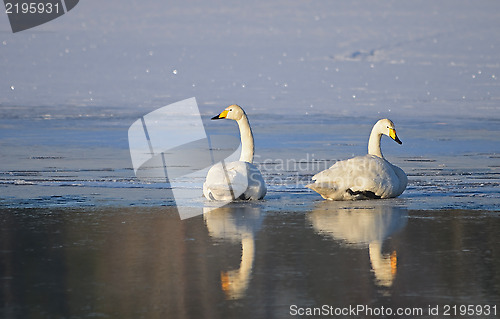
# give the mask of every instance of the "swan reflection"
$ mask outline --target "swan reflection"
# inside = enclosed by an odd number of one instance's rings
[[[371,265],[376,280],[376,284],[380,286],[388,287],[392,286],[394,280],[397,272],[397,252],[395,250],[388,254],[382,252],[383,241],[392,234],[404,228],[407,222],[407,213],[406,209],[385,205],[370,206],[369,202],[361,204],[353,203],[340,204],[328,202],[320,202],[313,211],[308,214],[308,219],[311,223],[314,229],[319,233],[335,240],[339,240],[350,246],[357,248],[368,248]]]
[[[221,271],[221,287],[225,294],[227,299],[238,299],[244,296],[248,288],[252,272],[255,254],[255,244],[254,237],[256,232],[260,229],[263,218],[260,208],[256,207],[241,207],[225,206],[225,207],[214,209],[207,208],[204,212],[204,221],[211,237],[217,239],[234,244],[241,244],[241,261],[238,269],[226,271]]]

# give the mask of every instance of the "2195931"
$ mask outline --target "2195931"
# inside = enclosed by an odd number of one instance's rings
[[[443,305],[443,315],[446,316],[497,316],[497,305]]]
[[[17,3],[5,2],[6,14],[50,14],[54,13],[58,14],[61,9],[59,3],[41,2],[27,2]]]

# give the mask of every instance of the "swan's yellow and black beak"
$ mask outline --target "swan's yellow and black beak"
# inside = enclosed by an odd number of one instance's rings
[[[396,133],[395,129],[391,128],[389,128],[389,136],[395,141],[399,144],[402,144],[402,142],[398,137]]]
[[[223,112],[218,115],[215,116],[210,119],[214,120],[227,118],[226,117],[228,112],[229,112],[228,110],[224,110]]]

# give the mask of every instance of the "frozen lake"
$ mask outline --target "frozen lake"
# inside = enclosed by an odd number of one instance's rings
[[[2,120],[2,170],[0,174],[0,205],[4,207],[30,207],[144,206],[173,205],[168,192],[169,185],[165,183],[146,183],[135,178],[128,148],[127,135],[128,125],[136,119],[66,118],[62,119],[14,119]],[[388,160],[402,168],[410,178],[408,188],[398,199],[390,200],[409,209],[465,209],[498,210],[500,175],[500,147],[498,141],[500,130],[497,120],[448,118],[439,122],[416,119],[402,119],[396,126],[403,145],[398,145],[388,138],[382,138],[382,149]],[[256,142],[256,165],[260,167],[269,189],[263,209],[303,210],[311,208],[321,197],[303,186],[311,182],[312,175],[331,166],[337,161],[366,153],[368,137],[373,121],[364,117],[340,117],[333,115],[314,115],[302,116],[253,114],[249,111]],[[217,108],[210,106],[214,111],[204,118],[209,134],[227,134],[239,137],[235,122],[208,121],[210,117],[218,113]],[[190,177],[181,178],[182,187],[199,189],[199,197],[194,199],[200,206],[204,205],[201,189],[204,179],[203,175],[195,180]]]
[[[375,307],[418,307],[438,306],[442,317],[445,305],[500,305],[500,263],[498,247],[500,188],[500,72],[499,3],[483,1],[427,1],[415,3],[358,1],[340,2],[262,1],[236,4],[227,1],[160,4],[156,1],[122,2],[85,0],[62,17],[34,29],[12,34],[6,14],[0,14],[0,221],[2,249],[0,253],[1,315],[6,318],[158,317],[179,318],[231,318],[290,318],[290,306],[306,307],[364,305]],[[217,211],[180,222],[165,183],[144,183],[135,178],[128,147],[127,130],[138,118],[163,106],[195,96],[208,134],[239,135],[234,122],[208,120],[234,102],[245,108],[254,132],[257,162],[269,187],[267,197],[258,203],[235,203]],[[394,121],[402,146],[385,137],[381,145],[385,157],[408,173],[409,185],[398,199],[330,204],[304,186],[314,174],[338,161],[366,153],[371,125],[385,116]],[[195,205],[204,206],[201,190],[203,178],[182,180],[183,187],[200,190],[200,197],[192,200]]]

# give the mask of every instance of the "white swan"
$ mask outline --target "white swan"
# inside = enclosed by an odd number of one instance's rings
[[[305,186],[317,192],[324,198],[330,200],[349,200],[383,198],[390,198],[399,196],[405,190],[407,183],[407,177],[402,169],[388,162],[383,156],[380,147],[380,143],[382,135],[387,135],[400,144],[402,143],[397,136],[393,122],[388,119],[381,119],[374,126],[371,132],[368,145],[368,153],[369,154],[342,161],[336,163],[328,169],[318,173],[312,177],[313,183]]]
[[[207,199],[214,200],[230,201],[235,199],[254,200],[262,199],[265,195],[267,190],[264,180],[258,168],[253,164],[254,150],[254,141],[252,131],[248,121],[247,115],[241,107],[237,105],[231,105],[218,115],[212,118],[212,120],[225,118],[235,120],[237,123],[240,131],[241,145],[242,149],[239,161],[227,163],[221,162],[213,166],[208,172],[203,188],[203,194]]]

